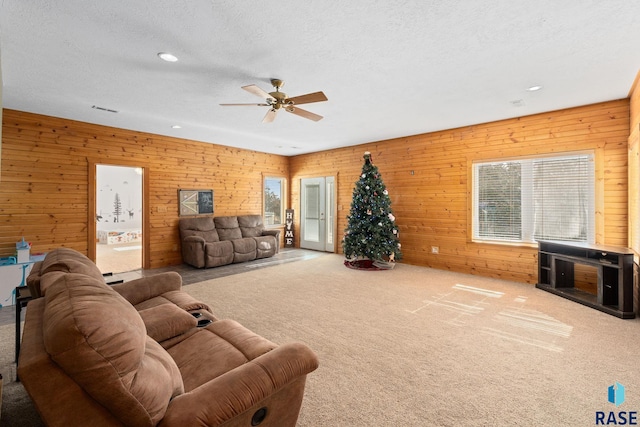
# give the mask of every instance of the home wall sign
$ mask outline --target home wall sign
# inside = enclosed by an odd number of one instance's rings
[[[293,226],[294,218],[294,209],[285,209],[285,226],[284,247],[294,247],[294,230]]]
[[[212,214],[214,213],[213,197],[214,191],[212,190],[187,190],[182,189],[178,190],[179,204],[179,215],[182,216]]]

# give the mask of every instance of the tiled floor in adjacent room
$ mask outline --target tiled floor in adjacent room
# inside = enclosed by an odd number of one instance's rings
[[[281,249],[279,253],[272,257],[248,262],[240,263],[206,269],[198,269],[185,264],[155,269],[144,270],[138,269],[126,272],[116,273],[107,280],[119,280],[130,281],[141,277],[145,277],[167,271],[177,271],[181,276],[183,281],[183,285],[187,285],[213,279],[241,273],[253,270],[257,268],[262,268],[285,263],[294,262],[321,256],[326,253],[302,249],[293,248],[289,249]],[[15,306],[5,306],[0,308],[0,325],[10,324],[14,324],[16,315]],[[119,261],[111,258],[110,262],[114,262],[118,265],[123,265],[127,259],[132,257],[132,251],[127,250],[123,251],[115,251],[115,253],[120,253],[123,258]],[[22,310],[23,316],[26,310]]]

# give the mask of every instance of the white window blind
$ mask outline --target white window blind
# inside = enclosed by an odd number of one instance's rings
[[[473,167],[473,236],[474,240],[521,242],[532,243],[538,240],[556,240],[589,242],[593,243],[595,234],[595,171],[593,153],[562,156],[475,163]]]

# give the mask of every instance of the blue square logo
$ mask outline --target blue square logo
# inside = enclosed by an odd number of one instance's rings
[[[615,404],[618,408],[625,400],[625,389],[623,385],[617,382],[615,384],[608,387],[608,402]]]

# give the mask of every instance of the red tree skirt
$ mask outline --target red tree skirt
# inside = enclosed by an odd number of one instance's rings
[[[374,265],[372,260],[367,259],[363,260],[356,260],[352,261],[346,260],[344,261],[344,265],[349,268],[359,270],[382,270],[382,269]]]

